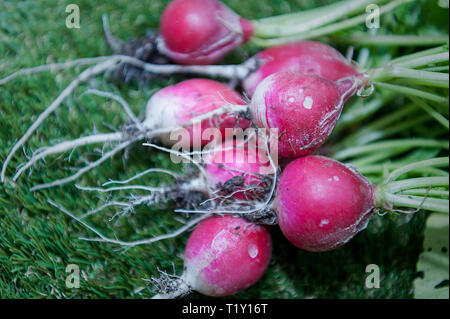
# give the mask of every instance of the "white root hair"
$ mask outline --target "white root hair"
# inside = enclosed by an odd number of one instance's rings
[[[108,159],[113,157],[114,155],[123,150],[134,142],[134,140],[130,140],[122,143],[112,149],[105,154],[99,159],[80,169],[74,174],[68,177],[51,182],[38,185],[31,188],[31,191],[37,191],[43,189],[49,188],[62,185],[73,181],[77,179],[82,175],[94,168],[100,165]]]
[[[111,201],[97,208],[87,212],[78,218],[83,219],[84,219],[87,217],[98,213],[109,207],[113,207],[122,206],[128,208],[130,205],[131,204],[127,202]]]
[[[144,204],[149,205],[159,203],[170,199],[172,192],[183,194],[188,194],[192,192],[199,192],[207,196],[207,199],[194,204],[199,207],[208,207],[208,210],[176,210],[176,212],[188,213],[217,214],[241,214],[250,215],[255,212],[259,212],[261,217],[263,211],[267,211],[275,188],[277,170],[272,159],[270,158],[272,168],[275,174],[273,177],[272,184],[269,195],[263,203],[248,197],[247,192],[255,191],[269,185],[268,181],[269,177],[261,174],[252,174],[252,176],[260,178],[260,181],[253,182],[249,185],[242,184],[237,185],[231,184],[231,189],[228,187],[222,189],[222,185],[212,185],[208,175],[203,166],[188,155],[184,153],[150,143],[144,143],[143,145],[180,156],[192,162],[198,168],[199,176],[194,178],[190,178],[183,180],[183,176],[162,169],[152,168],[137,174],[130,178],[120,181],[111,181],[103,183],[103,187],[92,187],[76,185],[79,190],[86,191],[104,193],[108,193],[118,191],[145,191],[151,194],[143,196],[132,195],[125,200],[115,200],[107,203],[94,210],[87,213],[82,216],[89,216],[99,212],[108,207],[122,207],[123,209],[115,214],[112,219],[119,215],[123,216],[128,213],[134,210],[134,207]],[[175,184],[169,186],[157,187],[153,187],[145,185],[124,185],[150,173],[162,173],[167,174],[175,179]],[[244,194],[244,200],[237,199],[233,196],[240,193]],[[266,136],[265,150],[268,152],[268,141]],[[120,186],[104,187],[112,184],[116,184]],[[241,170],[234,170],[239,173],[246,174]]]
[[[63,70],[77,66],[88,65],[97,64],[95,63],[103,62],[112,58],[112,56],[99,56],[101,57],[87,58],[82,58],[66,62],[58,63],[52,63],[30,68],[25,68],[17,71],[9,75],[4,78],[0,79],[0,85],[3,85],[7,83],[20,76],[31,75],[44,72],[53,71],[53,72]]]
[[[112,184],[126,184],[150,173],[163,173],[169,175],[175,179],[177,179],[181,176],[178,174],[176,174],[168,170],[155,168],[151,168],[139,173],[132,177],[128,179],[120,181],[121,180],[109,180],[109,181],[102,184],[102,186],[106,186]]]
[[[119,51],[122,46],[123,46],[124,42],[121,40],[112,35],[112,34],[109,27],[109,20],[107,15],[103,13],[102,17],[103,29],[105,37],[107,42],[115,52]]]
[[[145,280],[152,283],[154,292],[156,290],[158,293],[151,298],[153,299],[173,299],[182,297],[188,295],[192,290],[191,288],[182,277],[174,274],[169,274],[158,269],[161,274],[159,278],[153,277],[149,280]]]
[[[109,207],[122,207],[122,210],[116,213],[111,220],[119,215],[123,216],[133,211],[136,206],[143,205],[151,205],[166,202],[177,197],[177,194],[189,194],[193,192],[198,192],[202,194],[208,194],[209,190],[205,182],[205,178],[200,177],[194,178],[188,178],[165,169],[151,168],[137,174],[132,177],[125,180],[111,180],[102,184],[103,187],[95,187],[83,186],[76,184],[76,188],[83,191],[102,193],[108,193],[126,191],[141,191],[148,192],[150,195],[138,196],[133,194],[120,201],[116,200],[108,202],[95,209],[84,214],[83,217],[95,214]],[[154,187],[146,185],[123,185],[142,177],[151,173],[162,173],[170,176],[175,180],[174,184],[158,187]],[[104,187],[113,184],[117,186],[108,187]]]
[[[174,231],[170,233],[164,235],[158,236],[152,238],[128,242],[117,239],[113,239],[108,237],[104,235],[86,222],[80,218],[76,216],[65,208],[57,204],[50,200],[48,200],[49,204],[50,204],[82,225],[86,228],[93,232],[98,237],[94,238],[90,238],[80,237],[81,240],[96,242],[102,242],[107,243],[114,244],[127,247],[136,247],[134,246],[149,244],[168,239],[175,238],[188,231],[194,226],[211,215],[206,214],[202,215],[195,219],[189,221],[185,225]]]
[[[117,133],[101,134],[94,135],[83,137],[70,141],[65,141],[56,145],[49,147],[38,149],[34,154],[29,160],[28,162],[21,166],[12,179],[15,182],[23,173],[25,171],[32,166],[38,161],[52,154],[63,153],[70,150],[74,150],[77,146],[78,147],[91,144],[100,143],[104,143],[123,140],[125,138],[122,133],[118,132]]]
[[[93,65],[81,72],[60,94],[38,117],[36,121],[29,127],[25,133],[14,145],[4,161],[0,174],[0,181],[5,182],[7,169],[10,162],[17,151],[22,148],[32,135],[48,116],[56,110],[68,96],[72,94],[79,85],[97,75],[108,71],[116,67],[121,64],[129,64],[139,68],[146,72],[164,75],[179,74],[195,74],[206,75],[212,77],[235,78],[244,79],[251,71],[257,67],[258,62],[251,59],[240,65],[218,66],[192,66],[170,65],[158,65],[147,63],[133,57],[122,55],[113,55],[91,58],[87,58],[79,59],[63,63],[54,63],[31,68],[25,68],[13,73],[6,77],[0,80],[0,85],[3,85],[19,76],[35,74],[46,71],[58,71],[80,65]],[[91,93],[114,99],[120,103],[138,128],[142,125],[133,114],[124,100],[116,95],[109,93],[96,90],[90,90],[86,93]],[[225,107],[225,108],[211,112],[197,119],[193,119],[193,122],[212,116],[221,115],[230,112],[240,112],[241,110],[235,108]],[[155,132],[155,134],[161,134],[161,132]],[[193,123],[185,123],[188,125]]]
[[[278,169],[275,164],[270,154],[269,149],[269,140],[266,135],[262,137],[265,139],[265,147],[268,158],[271,166],[273,170],[272,183],[268,194],[263,202],[256,200],[248,200],[242,201],[238,200],[234,200],[229,203],[228,202],[223,206],[214,206],[210,209],[205,210],[197,209],[192,210],[184,209],[177,209],[173,211],[178,213],[195,214],[210,214],[212,211],[216,214],[229,214],[250,215],[254,214],[263,213],[267,211],[273,209],[271,204],[275,192],[278,178]],[[210,196],[211,199],[216,197]],[[246,189],[250,190],[251,188]]]
[[[21,166],[13,177],[13,181],[16,181],[25,171],[31,167],[38,161],[52,154],[62,153],[80,146],[84,146],[99,143],[106,143],[116,141],[123,142],[104,155],[98,160],[81,169],[75,174],[67,178],[62,179],[49,183],[38,185],[30,189],[33,191],[58,186],[71,182],[90,170],[99,165],[133,143],[145,138],[150,139],[155,136],[162,134],[169,133],[173,130],[179,129],[193,124],[198,121],[202,121],[209,118],[231,112],[242,111],[242,110],[232,110],[230,104],[212,111],[193,118],[187,121],[178,127],[149,130],[144,129],[141,123],[139,122],[138,132],[135,136],[131,137],[124,133],[120,132],[99,134],[83,137],[70,141],[66,141],[51,147],[41,148],[30,158],[28,162]],[[111,93],[94,90],[89,90],[86,92],[110,98],[116,100],[122,105],[126,112],[132,120],[138,122],[127,103],[120,97]],[[147,142],[144,146],[151,146],[158,149],[173,153],[174,151]],[[6,170],[9,156],[2,167]],[[12,157],[13,152],[9,153]],[[242,106],[243,110],[246,106]],[[203,168],[199,167],[200,171]]]
[[[114,100],[121,104],[121,105],[125,111],[128,116],[133,122],[139,130],[143,131],[142,123],[139,121],[133,112],[128,104],[123,98],[118,95],[108,92],[106,92],[94,89],[88,89],[87,91],[82,94],[94,94],[98,96],[106,97]]]
[[[110,67],[114,65],[118,60],[114,58],[111,58],[85,70],[70,83],[57,98],[53,101],[49,107],[40,114],[35,122],[30,126],[26,132],[13,147],[3,164],[0,176],[1,181],[4,182],[5,178],[6,171],[8,164],[18,149],[20,149],[31,136],[34,132],[40,125],[53,111],[57,109],[60,104],[74,91],[79,84],[86,81],[93,76],[103,72]]]

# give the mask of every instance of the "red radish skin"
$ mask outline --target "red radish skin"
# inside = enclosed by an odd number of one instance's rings
[[[251,22],[241,18],[233,11],[219,1],[215,0],[174,0],[166,7],[161,18],[160,27],[160,33],[159,50],[166,55],[179,64],[192,65],[202,65],[213,64],[217,62],[230,51],[243,44],[248,41],[251,36],[253,29]]]
[[[191,234],[186,245],[184,262],[185,268],[182,278],[191,289],[208,296],[220,297],[232,295],[241,291],[256,283],[262,276],[268,267],[271,256],[272,248],[271,236],[267,227],[250,223],[239,217],[226,216],[222,217],[211,217],[201,222]]]
[[[267,49],[257,54],[255,58],[259,59],[264,62],[259,68],[248,76],[243,82],[243,86],[246,92],[249,96],[253,95],[258,84],[267,77],[275,73],[283,71],[299,71],[305,73],[311,73],[322,77],[331,81],[335,81],[347,77],[359,75],[358,69],[335,49],[328,45],[322,43],[311,41],[302,41],[294,43],[282,45]]]
[[[266,78],[258,85],[249,107],[253,123],[262,128],[279,130],[278,147],[278,156],[283,157],[294,158],[311,154],[324,143],[333,130],[340,115],[344,104],[349,97],[356,93],[356,78],[347,78],[337,82],[333,82],[312,74],[289,71],[276,73]]]
[[[234,193],[232,197],[240,200],[251,199],[260,199],[267,194],[261,192],[261,188],[264,184],[263,175],[274,174],[273,170],[269,160],[265,152],[255,148],[249,147],[244,147],[242,140],[235,142],[230,140],[225,142],[213,152],[208,154],[204,157],[205,169],[210,181],[213,185],[224,184],[234,177],[244,175],[244,186],[236,189],[240,191]],[[246,190],[253,186],[257,188],[254,190]]]
[[[212,80],[204,79],[190,79],[162,89],[153,95],[148,102],[146,109],[146,120],[143,125],[150,130],[178,127],[190,121],[194,118],[202,115],[230,104],[235,105],[245,105],[245,103],[239,94],[224,84]],[[190,140],[182,139],[179,145],[184,147],[195,146],[204,146],[212,141],[213,137],[205,139],[203,134],[206,129],[211,128],[219,128],[223,138],[230,131],[225,128],[231,129],[237,127],[245,129],[250,125],[249,120],[239,119],[234,115],[230,113],[204,120],[200,123],[186,127],[187,132],[189,132]],[[172,146],[179,140],[172,140],[169,134],[164,134],[158,137],[165,145]],[[179,130],[176,130],[171,133],[176,137]],[[194,146],[194,141],[199,144]]]
[[[302,249],[317,252],[328,251],[342,246],[366,227],[374,207],[374,189],[367,179],[354,170],[335,160],[320,156],[309,156],[296,159],[287,166],[280,177],[275,202],[275,207],[279,225],[283,233],[292,244]]]

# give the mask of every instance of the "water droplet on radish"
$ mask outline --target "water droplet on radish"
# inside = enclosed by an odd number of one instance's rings
[[[211,249],[218,252],[221,252],[226,250],[230,243],[230,239],[228,234],[226,230],[224,229],[216,235],[211,244]]]
[[[328,219],[325,219],[321,220],[321,221],[319,225],[319,227],[322,227],[329,224],[330,221]]]
[[[248,252],[250,257],[252,258],[256,258],[259,252],[257,246],[253,244],[250,244],[248,248]]]
[[[308,97],[305,98],[303,104],[303,106],[307,109],[311,109],[313,104],[313,100],[312,98],[308,96]]]

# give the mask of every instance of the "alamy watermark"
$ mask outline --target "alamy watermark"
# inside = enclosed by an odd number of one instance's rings
[[[245,129],[239,128],[227,128],[223,129],[215,128],[203,128],[201,123],[195,122],[190,129],[178,129],[171,132],[168,137],[172,146],[170,155],[171,159],[174,163],[201,163],[208,164],[212,159],[217,164],[258,164],[260,168],[260,174],[269,174],[272,170],[272,166],[277,166],[278,162],[278,149],[279,129],[259,129],[249,128]],[[216,156],[219,154],[223,155],[220,157]],[[210,155],[214,153],[214,158]]]
[[[367,17],[365,22],[367,29],[376,29],[380,28],[380,9],[378,5],[374,4],[369,4],[366,8]],[[70,29],[76,28],[80,28],[80,10],[78,5],[73,3],[66,6],[65,12],[68,13],[66,20],[66,27]],[[448,0],[440,0],[440,5],[448,7]]]
[[[67,15],[66,20],[66,27],[70,29],[76,28],[80,28],[80,10],[78,5],[74,4],[70,4],[66,6],[65,12],[69,14]]]
[[[67,288],[73,288],[77,289],[80,288],[80,269],[78,265],[74,264],[70,264],[66,266],[66,270],[65,270],[67,274],[65,283]]]
[[[368,274],[365,281],[365,287],[369,289],[376,289],[380,288],[380,270],[378,265],[374,264],[370,264],[366,266],[365,272],[368,273]]]
[[[367,15],[365,24],[368,29],[376,29],[380,28],[380,9],[378,5],[374,4],[371,4],[366,7],[366,11]]]

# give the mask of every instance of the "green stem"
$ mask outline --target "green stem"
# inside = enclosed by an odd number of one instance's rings
[[[407,55],[402,56],[392,60],[391,61],[390,63],[393,64],[401,65],[401,63],[418,59],[422,57],[432,56],[438,54],[448,52],[448,45],[444,45],[438,47],[425,50],[414,53]]]
[[[348,44],[352,44],[362,46],[380,46],[384,45],[389,46],[432,46],[446,43],[450,40],[448,35],[433,35],[427,36],[405,35],[387,35],[371,36],[366,33],[357,32],[359,33],[349,35],[348,37],[330,37],[333,42],[338,42]]]
[[[442,66],[432,67],[421,69],[425,71],[436,72],[445,71],[449,71],[449,67],[447,64],[446,66]]]
[[[418,110],[417,105],[410,105],[410,106],[403,108],[376,121],[346,137],[339,142],[335,144],[334,149],[338,150],[350,146],[365,144],[394,133],[398,131],[398,126],[402,129],[418,124],[417,119],[419,123],[428,119],[424,116],[412,121],[402,121],[400,125],[392,126],[390,124],[398,122],[402,118]]]
[[[354,166],[359,170],[360,168],[364,166],[373,164],[382,160],[384,160],[395,156],[403,152],[403,149],[393,149],[395,150],[391,150],[382,152],[376,152],[368,156],[362,157],[360,157],[356,160],[350,160],[350,163]]]
[[[425,110],[428,114],[448,130],[449,128],[449,120],[446,118],[440,113],[435,110],[429,105],[424,101],[419,98],[417,98],[413,96],[409,96],[410,99],[420,107]]]
[[[373,82],[374,85],[380,88],[384,88],[401,94],[419,97],[428,100],[441,104],[448,104],[448,99],[439,95],[423,91],[423,90],[416,89],[403,86],[399,85],[390,84],[381,82]]]
[[[257,45],[263,47],[269,47],[302,40],[320,37],[323,36],[348,29],[352,27],[356,26],[365,22],[367,18],[367,14],[362,14],[362,15],[323,27],[305,32],[301,32],[297,34],[283,37],[281,34],[280,37],[271,39],[264,39],[256,36],[251,40]],[[397,7],[404,4],[411,2],[411,0],[395,0],[384,6],[380,7],[380,15],[389,12],[393,10]]]
[[[338,149],[342,149],[348,147],[356,145],[365,145],[369,143],[375,142],[382,139],[391,137],[400,132],[403,132],[418,125],[422,124],[430,120],[430,118],[421,116],[423,117],[418,117],[412,120],[406,120],[397,124],[391,126],[385,129],[375,130],[367,132],[367,134],[359,136],[354,140],[354,143],[350,142],[346,142],[345,145],[338,145]]]
[[[438,158],[430,159],[413,163],[399,168],[390,173],[390,174],[387,178],[385,183],[388,183],[394,181],[402,175],[411,171],[417,168],[430,167],[437,167],[448,166],[449,164],[449,158],[447,157],[442,157]]]
[[[372,115],[377,111],[384,105],[391,101],[396,95],[388,91],[379,97],[378,96],[374,98],[367,102],[360,99],[354,104],[346,108],[345,112],[341,116],[332,134],[336,134],[346,128]]]
[[[398,195],[386,193],[384,198],[387,201],[397,207],[404,207],[420,209],[428,210],[430,211],[444,213],[449,213],[449,207],[448,200],[431,198],[425,198],[420,196],[402,195]]]
[[[398,61],[394,60],[389,64],[394,65],[401,67],[410,68],[416,68],[428,66],[433,65],[438,63],[447,62],[449,61],[449,51],[430,55],[422,56],[411,59]]]
[[[399,84],[409,87],[410,85],[425,86],[431,87],[448,89],[449,85],[449,83],[444,81],[436,81],[428,79],[412,78],[407,78],[400,80]]]
[[[383,152],[389,149],[401,149],[405,150],[413,148],[421,147],[428,148],[440,148],[448,150],[449,148],[449,141],[439,141],[432,139],[400,139],[398,140],[384,141],[367,145],[354,147],[350,148],[337,152],[334,156],[335,159],[341,161],[354,156],[365,154],[373,152]]]
[[[428,187],[443,186],[449,186],[449,181],[448,177],[444,177],[438,176],[440,177],[428,177],[412,178],[404,180],[398,181],[389,182],[386,186],[386,190],[392,193],[396,193],[404,190],[430,186]]]
[[[405,165],[402,163],[383,163],[383,164],[363,166],[355,166],[361,174],[365,175],[370,174],[383,174],[386,170],[390,170],[402,167]],[[424,167],[420,168],[417,168],[410,171],[411,173],[430,174],[437,176],[449,176],[448,172],[436,168],[430,167]]]
[[[336,21],[341,18],[361,11],[368,5],[376,1],[370,0],[362,0],[356,1],[346,1],[342,2],[330,9],[324,10],[318,10],[314,13],[308,16],[306,11],[301,14],[307,19],[299,19],[298,15],[293,17],[285,16],[284,19],[270,23],[266,20],[263,24],[256,21],[253,22],[254,28],[254,35],[259,38],[269,38],[284,37],[300,33],[303,33]],[[287,24],[291,22],[294,24]]]
[[[384,68],[378,69],[374,69],[369,76],[372,81],[377,81],[384,82],[388,80],[399,78],[406,78],[410,82],[414,82],[418,84],[436,87],[449,88],[449,74],[445,73],[432,72],[420,70],[416,70],[397,66],[390,66]]]
[[[317,17],[323,16],[329,13],[339,9],[348,5],[352,5],[355,3],[360,3],[362,0],[351,0],[347,1],[341,1],[327,5],[303,11],[294,13],[285,14],[257,20],[258,23],[273,24],[283,24],[298,23],[298,21],[308,21]],[[379,1],[381,0],[376,0],[371,3],[377,3],[384,2],[387,0]]]
[[[444,190],[432,189],[423,188],[421,189],[413,189],[404,191],[403,194],[408,195],[418,195],[427,196],[446,197],[448,200],[449,195],[449,191],[448,190]]]

